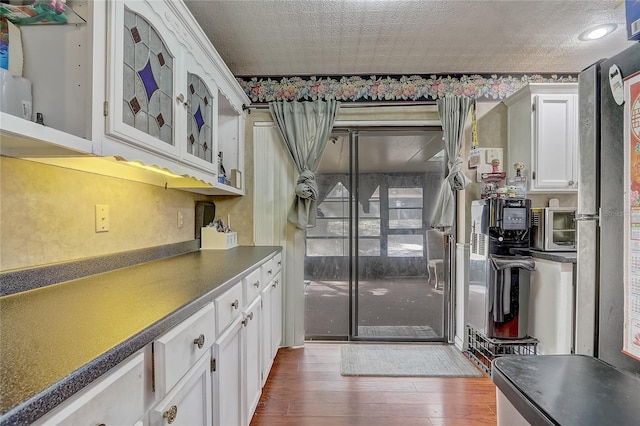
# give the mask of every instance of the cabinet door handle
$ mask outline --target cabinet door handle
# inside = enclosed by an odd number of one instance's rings
[[[278,286],[279,281],[277,280],[276,279],[272,285],[273,288],[276,288],[277,284]]]
[[[278,266],[281,266],[282,262],[280,261],[278,261]]]
[[[271,275],[272,273],[272,269],[270,269],[269,271],[268,269],[268,274]]]
[[[177,415],[177,407],[178,406],[175,405],[171,406],[169,410],[168,410],[163,413],[163,418],[167,419],[168,424],[170,424],[174,422]]]
[[[572,180],[571,180],[568,182],[569,186],[574,186],[575,184],[576,183]]]
[[[198,346],[199,349],[201,349],[204,345],[205,340],[205,336],[202,334],[200,334],[198,338],[194,339],[193,343]]]
[[[250,312],[241,323],[246,327],[247,326],[249,321],[253,319],[253,312]]]
[[[191,105],[190,101],[185,101],[184,95],[181,93],[176,97],[176,101],[179,103],[183,104],[183,106],[188,107],[192,106]]]
[[[253,283],[254,287],[259,288],[260,284],[260,283],[261,282],[257,281]]]
[[[236,299],[231,305],[233,308],[238,309],[239,307],[239,301]]]

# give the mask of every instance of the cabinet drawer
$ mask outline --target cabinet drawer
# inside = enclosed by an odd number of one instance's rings
[[[144,400],[144,353],[139,352],[103,376],[50,413],[35,422],[34,425],[96,425],[100,424],[127,425],[134,425],[145,413]]]
[[[210,303],[203,308],[159,338],[154,343],[155,365],[155,385],[156,391],[161,398],[179,381],[196,362],[211,346],[215,339],[215,307]]]
[[[225,330],[232,321],[240,316],[244,304],[243,293],[243,287],[240,281],[226,292],[217,298],[215,301],[217,315],[216,328],[218,336]]]
[[[268,283],[273,280],[277,272],[281,270],[282,262],[282,255],[283,254],[279,253],[273,257],[265,262],[262,266],[262,275],[264,283]]]
[[[253,300],[258,296],[263,285],[262,274],[261,268],[257,268],[257,269],[250,273],[244,280],[245,293],[246,297],[246,302],[249,303]]]

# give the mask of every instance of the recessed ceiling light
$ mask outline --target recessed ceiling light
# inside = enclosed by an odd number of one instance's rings
[[[589,29],[580,34],[579,39],[587,41],[599,39],[613,32],[617,28],[617,24],[606,24],[600,25]]]

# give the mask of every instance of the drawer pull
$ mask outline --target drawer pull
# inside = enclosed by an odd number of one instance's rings
[[[170,424],[174,422],[177,414],[177,405],[172,405],[169,410],[165,411],[163,414],[163,418],[167,419],[168,424]]]
[[[281,266],[282,262],[280,261],[278,261],[278,266]]]
[[[268,269],[268,274],[271,275],[272,275],[272,269],[270,269],[269,271]]]
[[[259,288],[260,284],[260,283],[261,282],[257,281],[253,283],[254,287]]]
[[[249,321],[252,320],[254,315],[253,312],[250,312],[247,316],[242,322],[243,326],[245,326],[246,327]]]
[[[239,307],[239,301],[236,299],[231,305],[233,308],[238,309]]]
[[[193,343],[198,346],[199,350],[200,349],[204,346],[205,338],[205,337],[202,333],[198,338],[194,339]]]
[[[272,285],[273,288],[276,288],[277,284],[278,286],[279,281],[277,280],[276,279]]]

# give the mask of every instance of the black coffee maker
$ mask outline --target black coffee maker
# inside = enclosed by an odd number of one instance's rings
[[[472,208],[472,215],[474,220],[472,224],[474,228],[479,226],[479,229],[472,229],[472,233],[484,234],[488,239],[488,254],[511,255],[514,248],[526,249],[530,247],[531,223],[531,200],[524,198],[510,198],[488,198],[474,202]]]

